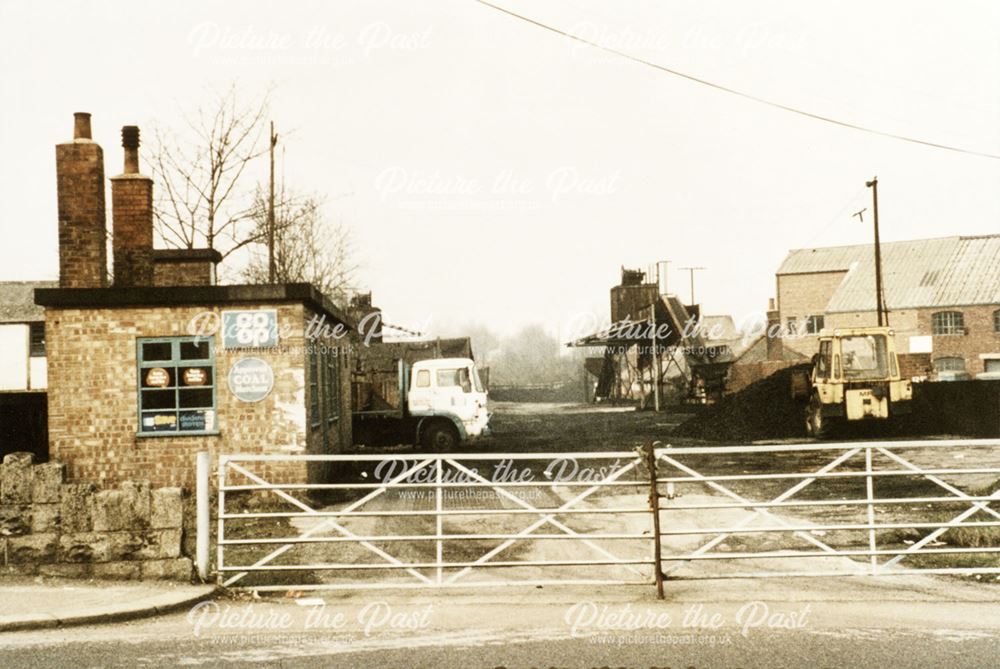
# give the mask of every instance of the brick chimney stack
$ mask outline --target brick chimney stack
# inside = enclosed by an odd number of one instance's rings
[[[73,288],[98,288],[107,286],[106,220],[103,151],[91,138],[90,113],[79,112],[74,115],[74,141],[56,145],[60,287]]]
[[[122,129],[122,145],[124,149],[124,173],[111,178],[112,190],[114,285],[122,287],[153,286],[153,217],[152,198],[153,186],[151,178],[139,174],[138,150],[139,146],[139,127],[126,125]]]

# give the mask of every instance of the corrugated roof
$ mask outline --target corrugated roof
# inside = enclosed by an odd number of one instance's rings
[[[961,238],[959,245],[955,250],[946,275],[936,296],[937,303],[958,305],[973,304],[1000,304],[1000,234],[983,237],[971,237]]]
[[[886,243],[882,244],[883,266],[883,282],[887,307],[891,310],[981,304],[1000,304],[1000,234],[977,237],[953,237]],[[827,305],[827,312],[875,311],[875,282],[874,253],[871,244],[852,247],[838,247],[838,258],[851,248],[854,254],[844,278]]]
[[[846,271],[857,258],[859,250],[864,248],[861,244],[851,246],[845,246],[791,250],[777,271],[777,275],[841,271]]]
[[[0,282],[0,323],[18,323],[39,322],[44,320],[44,308],[34,303],[34,289],[39,288],[53,288],[59,286],[57,281],[36,281],[32,282],[20,281],[13,282]]]

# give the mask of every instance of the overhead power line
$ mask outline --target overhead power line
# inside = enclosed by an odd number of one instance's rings
[[[477,3],[561,36],[681,78],[730,94],[791,113],[842,127],[919,145],[987,158],[1000,160],[1000,154],[968,149],[888,132],[811,112],[777,102],[735,89],[646,60],[620,50],[589,40],[483,0],[475,0]]]

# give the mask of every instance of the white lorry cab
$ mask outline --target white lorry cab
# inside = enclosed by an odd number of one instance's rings
[[[430,448],[445,450],[459,441],[465,441],[489,434],[489,415],[487,403],[487,392],[481,381],[475,364],[471,359],[459,358],[422,360],[412,365],[407,400],[408,413],[422,424],[420,444]]]
[[[355,432],[364,440],[379,442],[415,443],[430,451],[448,451],[460,444],[490,434],[488,402],[488,393],[480,378],[474,361],[467,358],[442,358],[423,360],[410,365],[398,360],[398,405],[387,409],[354,411]]]

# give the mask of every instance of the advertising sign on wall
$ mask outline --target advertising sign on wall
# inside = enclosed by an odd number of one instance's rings
[[[274,384],[274,372],[268,363],[258,358],[241,358],[234,363],[229,372],[228,379],[228,385],[230,390],[237,399],[244,402],[258,402],[266,398],[270,393]]]
[[[252,310],[250,311],[222,311],[222,340],[223,348],[229,349],[252,348],[272,348],[278,345],[277,310]]]
[[[145,377],[145,385],[152,387],[165,387],[170,385],[170,374],[166,369],[159,367],[155,367],[147,370]]]

